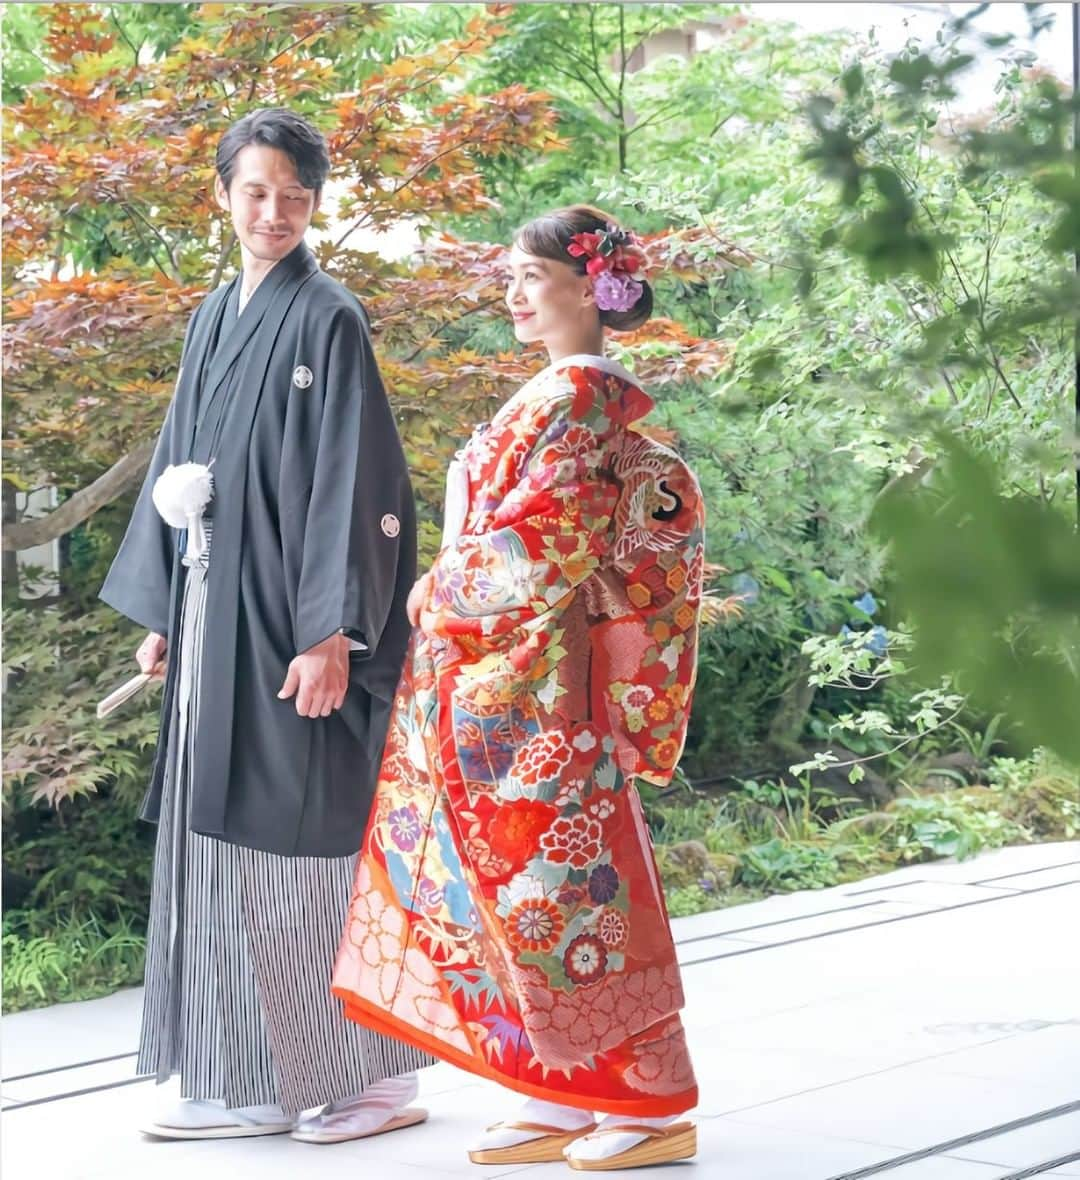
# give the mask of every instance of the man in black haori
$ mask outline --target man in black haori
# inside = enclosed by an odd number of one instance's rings
[[[355,850],[367,820],[392,700],[407,641],[406,599],[415,577],[415,508],[404,456],[372,351],[366,315],[354,296],[321,271],[304,240],[330,167],[323,135],[292,111],[268,108],[249,115],[226,131],[217,150],[215,192],[241,244],[242,270],[199,305],[187,329],[176,390],[128,530],[102,590],[102,599],[150,631],[136,657],[144,671],[163,670],[165,681],[157,759],[142,815],[158,823],[138,1070],[164,1080],[179,1073],[182,1101],[143,1129],[167,1138],[210,1138],[285,1133],[312,1142],[337,1142],[421,1122],[426,1112],[407,1107],[418,1091],[415,1070],[433,1059],[343,1019],[328,989],[336,946],[351,887]]]

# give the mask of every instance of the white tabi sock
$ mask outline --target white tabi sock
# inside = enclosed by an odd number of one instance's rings
[[[299,1122],[295,1131],[305,1134],[324,1132],[358,1137],[370,1134],[395,1117],[417,1097],[419,1087],[416,1072],[381,1080],[366,1089],[363,1093],[342,1098],[328,1104],[317,1114]]]
[[[186,1130],[211,1129],[217,1127],[275,1125],[291,1124],[292,1120],[279,1105],[263,1105],[235,1108],[228,1108],[219,1100],[184,1099],[161,1112],[160,1116],[153,1120],[156,1125]]]
[[[579,1109],[530,1098],[518,1112],[508,1122],[520,1121],[555,1126],[570,1132],[593,1125],[594,1119],[590,1112]],[[491,1131],[485,1131],[471,1146],[470,1150],[477,1151],[515,1146],[544,1136],[544,1132],[517,1130],[509,1128],[498,1128]]]
[[[592,1161],[609,1159],[634,1147],[645,1140],[646,1136],[630,1133],[606,1133],[602,1135],[596,1134],[584,1137],[574,1142],[565,1149],[564,1154],[567,1158]],[[684,1115],[677,1115],[654,1118],[619,1115],[607,1115],[598,1123],[597,1132],[607,1128],[627,1124],[633,1124],[661,1128],[683,1119]]]

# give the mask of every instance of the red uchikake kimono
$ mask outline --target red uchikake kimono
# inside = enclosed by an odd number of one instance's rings
[[[461,457],[469,491],[461,531],[438,555],[423,629],[415,629],[397,694],[378,787],[332,980],[347,1017],[528,1095],[571,1106],[641,1117],[680,1113],[696,1105],[697,1089],[679,1012],[685,1001],[661,886],[634,778],[667,785],[683,747],[693,685],[704,556],[703,509],[698,483],[678,455],[632,429],[653,405],[628,372],[602,357],[575,357],[549,367],[528,382],[468,444]]]

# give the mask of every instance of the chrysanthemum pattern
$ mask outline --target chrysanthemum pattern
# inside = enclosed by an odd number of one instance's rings
[[[605,945],[598,937],[588,934],[582,934],[573,939],[568,945],[563,957],[564,968],[567,976],[575,983],[581,985],[589,985],[597,983],[605,974],[607,966],[607,951]]]
[[[551,951],[562,936],[565,924],[562,911],[558,905],[546,898],[533,898],[519,903],[512,908],[506,923],[507,939],[512,947],[529,951]]]
[[[628,918],[618,909],[611,907],[606,907],[600,914],[597,920],[597,928],[598,934],[605,946],[612,950],[618,950],[625,946],[630,934],[630,928]]]

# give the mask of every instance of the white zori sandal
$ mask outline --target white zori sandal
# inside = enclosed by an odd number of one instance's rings
[[[318,1113],[297,1123],[291,1134],[292,1139],[306,1143],[331,1144],[380,1135],[422,1123],[429,1117],[426,1109],[407,1105],[418,1095],[418,1081],[416,1073],[383,1079],[362,1093],[330,1103]]]
[[[522,1164],[552,1162],[560,1162],[565,1159],[564,1150],[575,1141],[595,1129],[596,1123],[590,1123],[578,1129],[570,1130],[555,1125],[524,1121],[503,1121],[486,1128],[488,1133],[502,1131],[526,1133],[531,1136],[523,1141],[512,1145],[468,1150],[470,1162],[477,1164]]]
[[[567,1151],[563,1157],[571,1169],[583,1171],[610,1171],[668,1163],[691,1158],[697,1152],[697,1136],[695,1123],[684,1121],[660,1127],[643,1124],[625,1123],[603,1126],[580,1140],[575,1152]],[[640,1141],[614,1154],[606,1154],[603,1139],[611,1134],[641,1137]]]
[[[262,1136],[288,1133],[292,1130],[293,1122],[278,1105],[267,1105],[238,1108],[227,1108],[222,1101],[185,1099],[152,1121],[145,1123],[141,1129],[144,1134],[167,1139],[209,1139]]]

